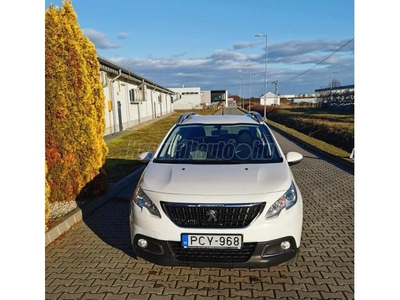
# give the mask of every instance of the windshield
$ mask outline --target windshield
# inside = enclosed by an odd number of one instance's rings
[[[190,125],[179,125],[174,128],[162,146],[154,162],[177,163],[200,163],[204,164],[211,163],[266,163],[283,162],[282,158],[267,127],[262,125],[242,124],[192,124]]]

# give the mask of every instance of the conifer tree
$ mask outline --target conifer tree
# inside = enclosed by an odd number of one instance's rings
[[[46,180],[49,186],[49,202],[74,201],[82,188],[96,176],[104,163],[107,150],[103,137],[105,131],[104,104],[105,98],[99,76],[100,67],[94,45],[83,34],[77,22],[77,16],[70,1],[63,1],[63,5],[60,9],[52,5],[45,11],[45,148],[47,168]]]

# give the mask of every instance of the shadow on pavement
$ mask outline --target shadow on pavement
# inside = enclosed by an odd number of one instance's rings
[[[131,246],[130,241],[129,215],[130,205],[130,200],[134,190],[144,168],[140,168],[123,179],[112,188],[114,190],[110,196],[110,190],[108,194],[102,197],[104,199],[96,199],[97,204],[84,205],[80,207],[82,211],[82,221],[103,241],[113,247],[122,251],[132,257],[136,258]]]

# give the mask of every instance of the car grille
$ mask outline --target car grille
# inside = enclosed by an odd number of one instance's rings
[[[256,219],[263,210],[265,206],[265,202],[244,204],[199,204],[177,203],[161,202],[163,210],[173,223],[180,227],[187,228],[243,228],[248,226],[252,221]]]
[[[188,262],[245,262],[249,260],[253,253],[257,243],[245,243],[241,249],[227,249],[209,248],[205,249],[201,248],[183,248],[180,242],[170,242],[171,248],[175,256],[179,261]]]

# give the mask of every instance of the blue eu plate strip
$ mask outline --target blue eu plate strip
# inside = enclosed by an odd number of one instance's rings
[[[181,244],[182,242],[182,247],[186,248],[187,246],[188,248],[188,235],[186,234],[187,235],[182,235],[182,239]]]

